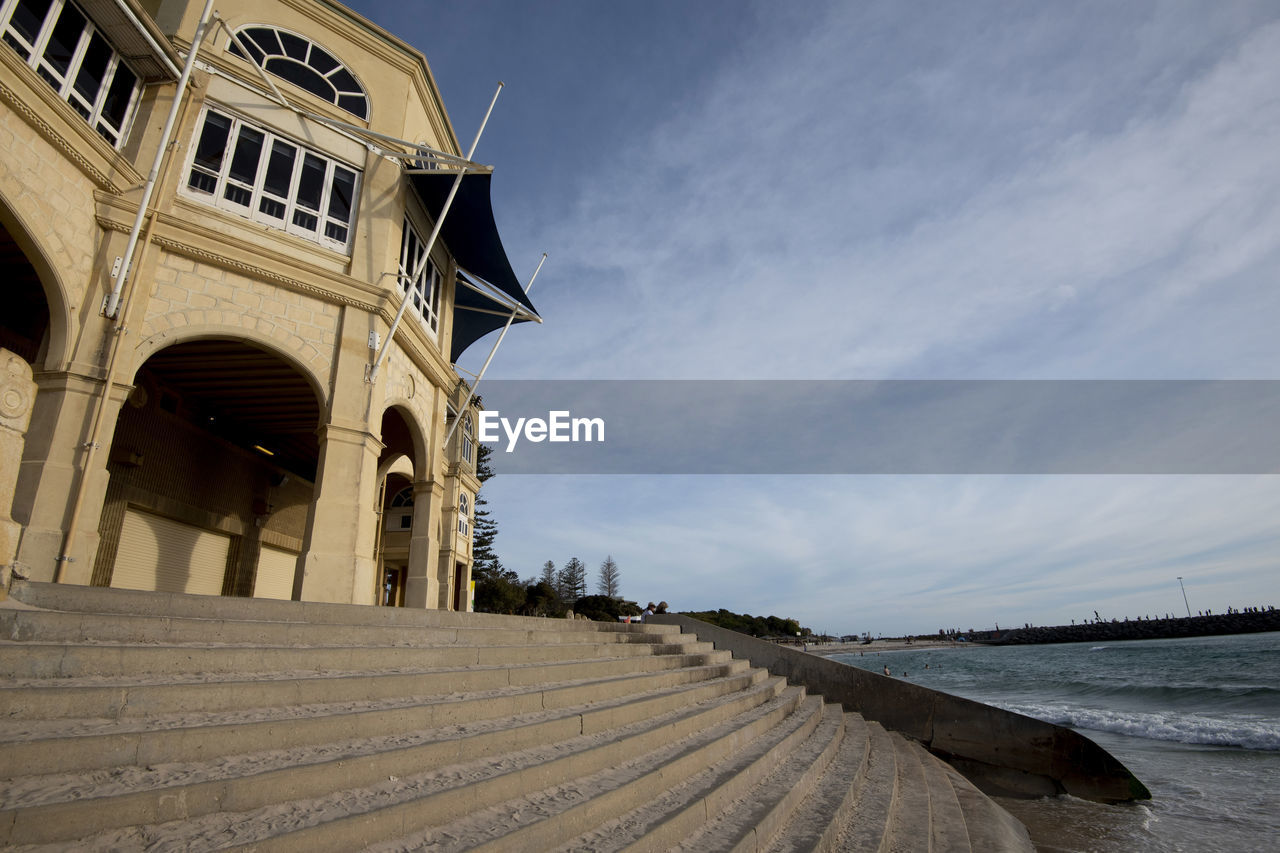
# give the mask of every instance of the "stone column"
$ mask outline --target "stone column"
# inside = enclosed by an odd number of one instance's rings
[[[79,482],[79,468],[86,450],[94,409],[103,390],[102,381],[72,372],[41,373],[37,378],[41,392],[32,413],[13,502],[13,517],[25,527],[17,559],[32,580],[52,581],[57,573],[57,564]],[[103,428],[93,470],[84,472],[89,479],[70,562],[63,566],[60,579],[65,583],[89,585],[98,544],[98,524],[109,479],[106,466],[119,410],[132,386],[115,384],[106,405]]]
[[[11,511],[24,445],[24,438],[30,419],[37,388],[29,366],[23,359],[7,349],[0,349],[0,601],[7,597],[22,526],[12,519]]]
[[[299,562],[300,573],[295,577],[294,594],[304,601],[374,604],[377,584],[375,550],[377,514],[374,508],[377,479],[377,461],[383,447],[381,442],[368,432],[330,423],[322,428],[315,497],[309,510],[303,552]]]
[[[443,495],[440,485],[434,480],[414,482],[413,526],[410,543],[405,600],[406,607],[423,608],[433,607],[438,596],[437,581],[434,575],[434,568],[438,562],[440,513]]]

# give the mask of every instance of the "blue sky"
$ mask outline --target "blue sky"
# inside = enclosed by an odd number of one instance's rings
[[[494,165],[494,211],[517,275],[528,277],[543,250],[551,255],[531,294],[546,322],[511,331],[489,374],[506,379],[1273,379],[1280,370],[1280,8],[1273,3],[920,3],[584,2],[351,2],[351,6],[425,52],[464,148],[470,141],[499,79],[507,84],[475,156]],[[627,598],[795,617],[819,631],[891,633],[1003,625],[1184,611],[1176,577],[1183,576],[1193,610],[1280,602],[1280,477],[1270,476],[500,476],[485,489],[501,530],[497,547],[506,566],[530,577],[545,560],[616,558]],[[473,370],[487,351],[487,338],[463,359]]]

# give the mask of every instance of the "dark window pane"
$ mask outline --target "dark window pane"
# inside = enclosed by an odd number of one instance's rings
[[[309,67],[285,58],[273,58],[267,60],[265,68],[272,73],[314,94],[331,103],[335,101],[335,93],[333,88],[326,79]]]
[[[91,111],[83,106],[80,102],[69,97],[68,102],[73,109],[83,118],[87,120],[90,119]]]
[[[283,219],[286,211],[285,203],[273,200],[268,197],[264,196],[260,199],[259,206],[259,210],[266,215],[276,219]]]
[[[335,166],[328,207],[328,216],[343,223],[349,223],[355,179],[355,174],[346,169]]]
[[[252,185],[256,177],[263,146],[264,136],[261,132],[241,126],[231,165],[229,176],[234,179]]]
[[[351,73],[344,68],[329,76],[329,79],[334,87],[341,92],[361,93],[362,89]]]
[[[310,46],[308,41],[295,35],[284,32],[276,32],[283,46],[285,54],[301,62],[305,62],[307,58],[307,48]]]
[[[137,80],[136,76],[122,63],[117,63],[115,74],[102,107],[101,114],[102,118],[115,128],[122,129],[125,118]]]
[[[30,58],[30,54],[26,47],[10,32],[5,32],[3,36],[4,41],[25,61]]]
[[[318,217],[314,215],[308,214],[300,210],[295,210],[293,217],[294,224],[307,230],[311,231],[315,231],[318,221]]]
[[[297,150],[292,146],[277,140],[273,142],[263,189],[272,194],[282,198],[288,198]],[[284,216],[282,211],[278,216]]]
[[[229,118],[210,111],[206,117],[194,160],[195,164],[215,173],[220,171],[228,139],[231,122]]]
[[[74,90],[92,106],[95,101],[104,81],[108,65],[113,52],[101,34],[95,32],[92,37],[84,55],[74,83]]]
[[[61,75],[65,77],[74,52],[84,31],[86,22],[84,17],[71,3],[64,6],[43,54],[43,59]]]
[[[193,189],[204,193],[212,195],[216,188],[216,177],[207,174],[196,169],[192,169],[188,181],[188,186]]]
[[[30,44],[34,44],[37,35],[49,11],[51,0],[20,0],[14,10],[9,26],[18,33]]]
[[[328,238],[338,242],[345,243],[347,239],[348,229],[333,223],[327,223],[325,229],[325,233]]]
[[[368,119],[367,104],[366,96],[360,95],[348,95],[344,94],[338,96],[337,105],[358,117]]]
[[[233,184],[227,184],[224,190],[224,197],[228,200],[238,205],[245,207],[249,205],[251,198],[251,194],[248,190]]]
[[[319,212],[326,171],[326,163],[315,155],[305,154],[297,194],[297,203],[313,212]]]
[[[267,28],[254,28],[243,32],[253,42],[267,55],[283,55],[283,50],[280,46],[274,30]]]
[[[245,44],[245,49],[241,50],[238,41],[232,40],[229,45],[229,52],[237,56],[248,58],[256,64],[261,65],[265,56],[261,48],[250,38],[246,32],[242,32],[238,34],[239,38],[239,42]],[[245,51],[250,55],[246,57]]]
[[[313,44],[308,64],[322,74],[327,74],[336,68],[341,64],[338,61],[325,51]]]

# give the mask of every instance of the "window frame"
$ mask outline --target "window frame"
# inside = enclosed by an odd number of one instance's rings
[[[469,511],[470,501],[469,494],[465,491],[460,491],[458,505],[458,534],[468,537],[470,529],[470,516]]]
[[[33,40],[13,27],[13,15],[22,0],[0,0],[0,38],[48,85],[97,133],[118,151],[128,139],[140,99],[143,86],[142,78],[124,59],[84,9],[71,0],[51,0]],[[68,5],[84,20],[66,61],[66,69],[60,69],[55,59],[47,54],[52,39]],[[92,99],[85,96],[76,86],[85,70],[85,60],[96,37],[109,53]],[[117,125],[113,116],[103,112],[117,98],[116,81],[121,69],[133,78]]]
[[[427,256],[425,240],[414,224],[407,209],[403,217],[402,235],[396,282],[402,296],[411,290],[410,304],[419,321],[434,339],[438,340],[441,330],[441,313],[443,294],[443,276],[434,260]],[[426,261],[417,277],[410,281],[413,269],[425,257]]]
[[[464,418],[463,424],[461,454],[464,461],[469,464],[473,463],[474,447],[474,420],[469,413]]]
[[[187,160],[180,192],[186,197],[215,208],[349,255],[352,246],[361,185],[361,171],[350,164],[301,143],[217,105],[209,104],[201,110]],[[227,123],[225,138],[217,152],[218,162],[216,172],[210,164],[199,161],[213,115]],[[287,196],[270,187],[277,151],[291,150]],[[316,168],[317,162],[323,166],[323,175],[315,208],[304,197],[304,170]],[[335,216],[333,208],[340,172],[350,176],[346,220]],[[259,136],[252,175],[248,180],[240,171],[253,158],[252,145],[242,153],[241,146],[255,135]],[[341,241],[330,234],[330,227],[346,230]],[[314,230],[299,221],[300,217],[315,219]]]
[[[337,57],[334,53],[308,37],[281,27],[265,24],[248,24],[236,29],[234,38],[228,37],[226,50],[231,55],[254,64],[265,72],[366,122],[371,119],[371,102],[367,89],[348,65]],[[324,81],[334,91],[330,97],[269,67],[274,61],[305,69]],[[270,32],[274,37],[280,52],[268,53],[254,34],[255,30]],[[293,55],[285,39],[302,42],[304,56],[300,57]],[[340,88],[333,78],[346,74],[354,87]],[[357,98],[363,103],[362,111],[353,110],[349,103]],[[312,64],[314,57],[323,65],[333,64],[327,71]],[[248,54],[240,48],[237,39],[245,43]]]

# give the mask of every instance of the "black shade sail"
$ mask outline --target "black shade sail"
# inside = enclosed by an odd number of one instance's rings
[[[466,174],[445,218],[440,237],[461,268],[483,280],[535,315],[536,310],[525,294],[511,267],[498,233],[491,206],[491,173]],[[456,288],[450,359],[455,363],[466,349],[483,336],[504,326],[511,312],[500,302],[460,285]],[[413,186],[432,217],[438,219],[456,177],[455,173],[442,172],[438,174],[414,174],[410,176]],[[527,322],[518,315],[515,322]]]

